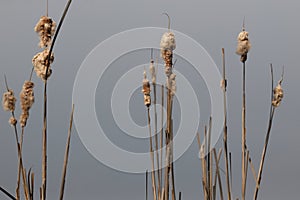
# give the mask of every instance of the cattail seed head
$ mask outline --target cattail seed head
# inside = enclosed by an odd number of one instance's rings
[[[151,101],[150,90],[151,92],[149,80],[147,78],[145,70],[144,72],[143,87],[142,91],[144,95],[144,102],[145,106],[149,107],[151,105]]]
[[[175,36],[174,33],[170,32],[165,32],[162,37],[161,40],[160,45],[161,51],[168,50],[172,51],[175,50],[176,46]]]
[[[169,31],[169,32],[164,33],[161,39],[160,45],[161,51],[161,56],[164,60],[165,64],[165,73],[167,77],[171,77],[170,76],[172,73],[172,67],[173,63],[172,62],[173,54],[173,50],[175,50],[176,46],[175,37],[174,33],[173,33]]]
[[[9,125],[10,123],[13,127],[14,126],[18,123],[17,122],[16,118],[12,117],[10,117],[9,121]]]
[[[20,103],[22,111],[22,113],[20,116],[20,123],[21,127],[25,127],[26,125],[27,120],[29,116],[29,111],[32,106],[34,102],[34,93],[33,89],[34,87],[34,83],[30,81],[25,81],[23,85],[22,90],[20,94]]]
[[[155,84],[156,84],[156,73],[154,65],[154,62],[155,61],[151,60],[149,69],[152,79],[152,83]]]
[[[283,94],[283,90],[281,86],[281,85],[280,81],[273,91],[274,95],[273,96],[272,105],[275,107],[281,106],[280,105],[284,95]]]
[[[250,34],[244,30],[241,32],[240,32],[237,38],[238,43],[237,46],[236,53],[241,56],[241,62],[245,62],[247,59],[247,55],[251,47],[251,43],[250,43],[248,35]]]
[[[34,29],[34,31],[38,33],[40,38],[39,46],[42,48],[44,48],[50,46],[52,38],[53,34],[54,35],[56,27],[56,22],[49,17],[45,16],[42,16],[36,25]]]
[[[34,69],[38,77],[40,77],[44,82],[46,79],[46,72],[48,60],[49,53],[49,49],[44,49],[43,51],[35,55],[32,60],[32,63],[34,67]],[[47,74],[47,78],[49,78],[51,76],[52,72],[51,66],[49,65],[48,71]],[[54,60],[54,56],[52,52],[51,54],[50,61],[50,65]]]
[[[9,111],[13,112],[15,110],[15,106],[16,98],[15,98],[13,90],[9,89],[8,91],[3,94],[2,103],[3,108],[5,111]]]

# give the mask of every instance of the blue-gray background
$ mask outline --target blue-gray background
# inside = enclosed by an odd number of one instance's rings
[[[241,28],[243,16],[246,16],[246,27],[249,32],[253,47],[251,51],[247,69],[248,135],[248,143],[257,170],[267,122],[267,115],[269,107],[269,62],[274,64],[276,79],[280,76],[282,66],[285,65],[285,78],[283,86],[285,94],[284,101],[276,114],[259,199],[299,199],[299,140],[299,119],[297,114],[300,110],[298,105],[299,91],[299,71],[298,60],[300,43],[298,38],[299,28],[296,22],[300,15],[298,11],[299,5],[295,0],[280,1],[268,0],[240,1],[236,0],[220,1],[201,1],[197,0],[177,1],[136,1],[97,1],[93,0],[79,1],[74,0],[55,47],[55,62],[53,66],[54,71],[49,84],[49,150],[48,199],[57,199],[69,117],[72,101],[71,97],[73,84],[79,66],[89,52],[100,42],[114,34],[133,28],[149,26],[166,27],[166,18],[160,14],[167,11],[172,18],[172,28],[191,36],[207,50],[218,66],[221,66],[221,47],[226,48],[229,87],[228,93],[230,148],[234,157],[234,196],[240,196],[240,144],[241,68],[238,56],[235,55],[236,37]],[[45,13],[45,1],[29,0],[25,1],[9,0],[1,0],[0,5],[0,18],[1,22],[0,45],[1,77],[5,72],[9,81],[9,86],[19,93],[24,80],[28,78],[31,68],[31,58],[39,50],[37,46],[38,40],[33,28],[39,17]],[[72,142],[66,192],[66,199],[144,199],[144,175],[137,175],[122,173],[111,169],[101,164],[88,153],[80,141],[75,131]],[[40,185],[41,144],[42,120],[42,82],[34,76],[36,101],[32,110],[25,137],[24,154],[27,168],[33,167],[36,174],[36,186]],[[10,114],[0,110],[0,184],[11,192],[15,190],[17,165],[16,150],[13,133],[7,122]],[[202,199],[200,162],[197,156],[197,145],[195,141],[189,150],[176,163],[176,171],[177,189],[183,192],[183,199]],[[66,1],[49,1],[49,15],[58,21]],[[144,110],[131,108],[134,117],[144,116]],[[122,146],[127,146],[127,139],[122,140],[112,136],[114,142]],[[203,112],[199,130],[203,129],[208,113]],[[249,198],[252,193],[253,178],[249,172]],[[145,53],[136,58],[144,63],[149,60]],[[1,92],[6,90],[1,80]],[[142,151],[148,150],[140,145],[138,148]],[[99,112],[104,108],[98,105]],[[1,199],[6,198],[0,194]],[[129,59],[125,63],[130,63]]]

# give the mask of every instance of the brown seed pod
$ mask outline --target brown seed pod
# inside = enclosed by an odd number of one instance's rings
[[[275,107],[281,106],[280,105],[284,95],[283,94],[283,90],[281,86],[281,83],[278,83],[278,84],[273,91],[274,95],[273,97],[272,104]]]
[[[144,102],[145,106],[149,107],[151,104],[151,100],[150,91],[151,93],[150,85],[149,81],[146,76],[146,72],[144,71],[143,87],[142,91],[144,95]]]
[[[251,44],[249,40],[248,35],[249,35],[248,32],[247,32],[243,30],[243,31],[239,33],[237,40],[238,42],[237,46],[236,53],[237,54],[241,56],[241,62],[246,62],[247,58],[247,55],[251,47]]]
[[[3,108],[6,112],[7,111],[13,112],[15,110],[15,106],[16,98],[15,98],[13,90],[9,89],[8,91],[3,94],[2,103]]]
[[[34,67],[34,69],[38,77],[40,77],[44,82],[46,79],[46,73],[47,65],[48,61],[49,49],[44,49],[43,51],[35,55],[32,60],[32,63]],[[47,74],[47,78],[49,78],[51,76],[52,72],[51,66],[49,65],[48,71]],[[54,60],[54,55],[55,54],[51,53],[50,61],[50,65]]]
[[[29,116],[29,111],[32,106],[34,102],[34,93],[33,89],[34,87],[34,83],[30,81],[25,81],[23,85],[22,90],[20,94],[20,103],[22,111],[22,113],[20,116],[20,123],[21,127],[25,127],[26,125],[27,120]]]
[[[53,34],[54,35],[56,27],[56,25],[55,21],[51,19],[52,18],[46,16],[42,16],[36,25],[34,29],[39,35],[40,39],[39,45],[42,49],[43,48],[50,46],[52,38]]]

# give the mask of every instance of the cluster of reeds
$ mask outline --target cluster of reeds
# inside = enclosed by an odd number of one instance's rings
[[[52,51],[59,31],[70,5],[73,0],[69,0],[66,6],[56,31],[56,23],[48,15],[48,0],[46,0],[47,4],[47,12],[46,16],[42,16],[36,25],[34,29],[38,34],[40,40],[39,45],[43,50],[32,58],[33,69],[31,72],[29,80],[26,80],[23,85],[20,94],[20,105],[21,113],[19,118],[19,122],[21,130],[21,134],[19,134],[17,124],[18,121],[15,116],[16,101],[17,101],[13,90],[9,88],[6,77],[5,75],[6,92],[3,95],[2,101],[3,109],[10,112],[11,114],[9,121],[14,130],[17,147],[18,159],[18,171],[17,184],[15,194],[15,196],[1,187],[1,191],[11,199],[21,199],[22,195],[20,194],[21,180],[23,187],[24,195],[23,195],[26,200],[34,200],[34,174],[31,169],[27,170],[24,166],[24,162],[22,154],[22,150],[25,128],[28,122],[29,116],[29,112],[33,105],[35,100],[33,88],[35,84],[31,79],[33,70],[36,72],[37,76],[43,80],[44,84],[44,106],[43,104],[44,112],[43,118],[44,120],[43,125],[42,158],[42,182],[38,191],[40,192],[40,200],[46,200],[47,186],[46,188],[47,180],[47,81],[52,71],[49,65],[53,62],[54,58]],[[65,155],[62,178],[60,195],[60,199],[63,199],[64,189],[70,142],[74,106],[72,109],[71,118]]]
[[[161,124],[160,141],[160,156],[158,152],[157,121],[156,98],[156,72],[152,55],[150,63],[150,73],[152,77],[154,109],[155,129],[155,149],[154,151],[153,135],[151,131],[150,118],[151,92],[150,83],[146,76],[146,72],[144,72],[143,86],[144,102],[147,108],[148,118],[150,149],[150,154],[152,166],[151,172],[153,200],[161,200],[176,199],[174,170],[173,161],[173,124],[172,115],[173,97],[176,91],[176,83],[175,79],[176,75],[173,72],[174,63],[173,62],[173,51],[176,47],[175,36],[170,30],[170,17],[169,19],[169,31],[163,34],[160,45],[161,51],[161,56],[164,60],[165,72],[167,78],[166,87],[162,86],[162,96],[161,105],[164,106],[164,88],[166,88],[167,100],[167,121],[165,133],[163,133],[163,124]],[[212,116],[207,127],[205,125],[203,141],[201,141],[199,132],[197,135],[201,164],[203,196],[205,200],[225,199],[232,200],[232,178],[233,174],[231,153],[228,146],[227,111],[227,86],[225,56],[225,49],[222,49],[222,61],[223,75],[220,86],[223,92],[224,113],[223,136],[223,147],[218,150],[211,146],[212,131]],[[270,136],[275,110],[280,104],[283,98],[283,90],[281,86],[283,79],[283,74],[276,87],[273,86],[273,68],[271,64],[271,77],[272,89],[270,105],[269,122],[264,145],[262,152],[261,159],[258,171],[257,172],[251,158],[251,154],[246,142],[247,135],[246,132],[246,63],[251,46],[249,38],[249,34],[245,29],[244,23],[242,30],[238,35],[236,54],[239,54],[243,69],[242,78],[242,124],[241,136],[242,134],[241,165],[241,196],[236,199],[246,200],[246,194],[248,171],[250,167],[256,184],[252,199],[256,200],[260,186],[266,153]],[[225,180],[222,179],[220,165],[222,161],[222,157],[224,157],[225,175]],[[162,169],[163,159],[162,151],[164,142],[165,150],[165,168]],[[148,172],[146,174],[146,199],[148,199],[148,192],[147,188]],[[181,192],[178,197],[181,198]],[[164,116],[162,115],[162,121]]]
[[[150,114],[151,96],[150,83],[146,77],[146,72],[144,72],[143,86],[144,102],[145,106],[147,107],[149,132],[150,152],[152,167],[151,171],[153,200],[167,200],[171,198],[174,200],[176,199],[175,182],[175,176],[173,162],[173,121],[172,114],[173,100],[176,90],[176,76],[173,71],[174,64],[173,61],[173,52],[176,48],[175,35],[170,29],[170,17],[165,13],[164,13],[169,19],[168,31],[163,34],[161,39],[160,46],[161,57],[164,61],[166,80],[166,88],[167,96],[166,100],[167,110],[167,123],[165,132],[164,133],[163,121],[164,117],[163,114],[163,110],[161,111],[162,115],[161,120],[162,120],[160,133],[158,133],[157,118],[157,110],[156,106],[157,100],[157,90],[156,77],[157,69],[155,69],[152,50],[151,53],[150,67],[149,68],[152,79],[154,110],[154,124],[155,126],[154,131],[155,135],[154,136],[155,142],[153,142],[153,136],[150,123]],[[163,84],[161,88],[162,94],[162,100],[161,98],[162,110],[164,103],[164,88]],[[165,152],[161,151],[165,145]],[[165,161],[162,161],[164,157]]]
[[[204,140],[201,144],[199,133],[198,136],[198,140],[202,166],[202,180],[204,199],[208,200],[217,199],[219,193],[219,198],[223,199],[227,197],[228,200],[232,199],[232,178],[233,174],[231,165],[231,154],[228,150],[227,113],[227,83],[225,69],[225,50],[222,48],[223,66],[223,78],[221,81],[221,89],[223,90],[224,112],[223,139],[223,149],[220,149],[218,155],[215,148],[211,148],[211,143],[210,139],[211,137],[211,119],[207,130],[205,126],[204,136]],[[240,56],[240,60],[243,64],[242,83],[242,129],[241,133],[242,137],[241,145],[242,143],[241,172],[241,196],[236,199],[242,198],[241,199],[246,200],[246,194],[248,170],[250,168],[256,184],[254,193],[253,194],[253,200],[257,200],[261,181],[265,158],[269,141],[275,110],[280,104],[283,98],[283,90],[281,86],[283,79],[283,72],[281,78],[276,87],[273,86],[273,69],[272,65],[270,66],[271,72],[271,95],[268,128],[265,137],[265,141],[262,152],[259,168],[257,173],[251,158],[251,154],[246,142],[246,86],[246,62],[248,57],[248,53],[251,47],[248,34],[245,30],[245,26],[243,25],[242,33],[240,32],[237,39],[238,43],[236,53]],[[222,150],[224,155],[225,167],[225,177],[227,196],[224,195],[219,165],[221,158]],[[218,187],[220,192],[217,192]]]

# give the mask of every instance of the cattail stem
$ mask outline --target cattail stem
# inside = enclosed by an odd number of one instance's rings
[[[219,186],[220,196],[220,200],[223,200],[224,199],[223,194],[222,184],[221,179],[219,166],[219,162],[221,157],[222,151],[222,149],[219,150],[218,154],[217,156],[216,150],[214,147],[213,152],[216,165],[216,167],[215,180],[219,179],[218,180]],[[216,187],[216,180],[214,186],[215,185]]]
[[[226,176],[227,194],[227,199],[230,200],[231,200],[231,196],[230,181],[229,171],[228,152],[228,145],[227,140],[228,142],[227,127],[227,98],[226,94],[227,88],[226,71],[225,58],[225,52],[224,48],[222,48],[222,52],[223,70],[223,80],[222,80],[224,85],[222,86],[223,88],[223,94],[224,112],[224,128],[223,126],[224,132],[223,140],[224,146],[224,151],[225,157],[224,155],[225,160]]]
[[[212,170],[213,165],[212,160],[213,162],[212,158],[211,145],[211,134],[212,122],[212,118],[210,117],[209,121],[208,138],[208,183],[210,191],[210,199],[212,200],[213,196],[213,180],[212,182],[213,176],[213,168]]]
[[[145,186],[145,199],[148,200],[148,170],[146,170],[145,177],[146,175]]]
[[[18,200],[20,199],[20,190],[19,192],[20,188],[21,172],[22,171],[20,159],[19,158],[18,165],[18,174],[17,183],[16,196]],[[24,127],[22,127],[22,129],[20,141],[20,147],[22,153],[23,140],[24,136]]]
[[[154,100],[153,102],[154,104],[154,122],[155,126],[154,124],[155,132],[155,142],[156,158],[157,169],[158,185],[158,196],[160,196],[161,182],[161,178],[160,174],[161,172],[160,167],[160,163],[158,148],[159,144],[158,142],[157,125],[157,117],[156,102],[157,98],[156,87],[156,83],[153,83]]]
[[[72,130],[73,120],[74,108],[74,104],[72,107],[72,110],[70,118],[69,128],[67,140],[65,152],[64,163],[62,175],[61,185],[60,190],[60,195],[59,199],[62,200],[63,200],[65,184],[66,175],[68,162],[69,154],[70,143]]]
[[[47,85],[48,73],[47,73],[50,66],[50,62],[52,51],[54,47],[55,42],[59,32],[64,20],[68,10],[72,1],[73,0],[68,0],[68,2],[65,8],[63,13],[56,31],[53,38],[49,52],[49,53],[46,70],[45,75],[44,89],[44,93],[43,120],[43,127],[42,152],[42,177],[41,196],[41,200],[46,200],[47,182]]]
[[[246,184],[246,167],[245,169],[246,162],[245,158],[246,156],[245,150],[246,142],[246,75],[245,62],[243,62],[243,93],[242,110],[242,200],[245,200]]]
[[[266,154],[270,136],[273,120],[273,119],[275,112],[276,107],[272,106],[272,103],[271,103],[269,119],[269,122],[267,132],[265,139],[264,147],[262,153],[259,170],[258,173],[257,177],[255,190],[253,199],[256,200],[258,196],[258,192],[259,190],[262,177],[262,175],[264,164]],[[272,86],[271,91],[272,89],[271,99],[273,99],[273,81],[274,83],[273,76],[273,70],[272,65],[270,66],[271,70],[271,76]]]
[[[152,177],[152,183],[153,195],[153,199],[155,200],[157,199],[156,184],[155,172],[154,157],[153,147],[152,136],[151,130],[150,115],[150,111],[149,107],[147,108],[148,120],[149,137],[150,147],[150,153],[152,169],[151,173]]]
[[[162,166],[163,160],[162,160],[163,158],[163,139],[164,131],[163,133],[164,127],[163,128],[164,124],[164,111],[163,113],[164,109],[164,85],[162,85],[161,88],[161,96],[162,94],[161,101],[161,124],[160,141],[160,151],[161,149],[160,162]],[[161,168],[160,170],[160,174],[161,178],[160,177],[161,183],[161,188],[162,186],[162,180],[163,180],[162,176],[163,172]]]

